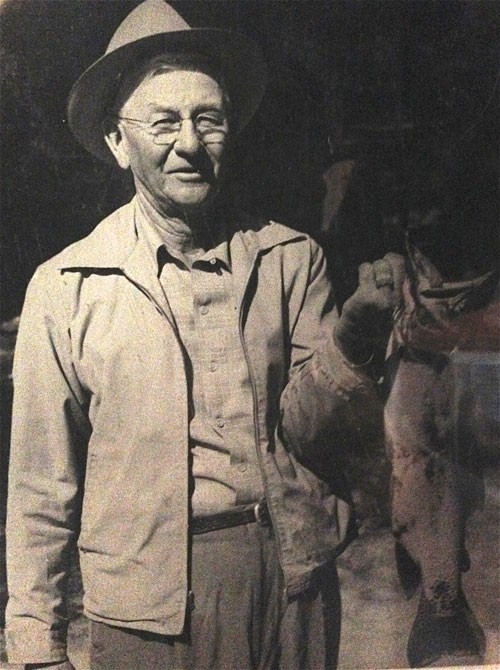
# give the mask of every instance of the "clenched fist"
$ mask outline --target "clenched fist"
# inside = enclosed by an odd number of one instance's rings
[[[345,302],[335,335],[339,347],[351,363],[361,366],[374,360],[379,363],[384,357],[388,339],[393,327],[393,312],[402,299],[402,287],[405,274],[405,261],[402,255],[388,252],[383,258],[372,263],[364,263],[359,268],[359,285],[354,294]]]

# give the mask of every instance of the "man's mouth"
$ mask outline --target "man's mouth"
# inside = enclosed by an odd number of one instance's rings
[[[194,168],[182,168],[170,171],[169,174],[175,177],[181,181],[190,182],[206,181],[204,177],[201,172]]]

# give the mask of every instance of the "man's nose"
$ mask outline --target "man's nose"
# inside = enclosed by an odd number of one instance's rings
[[[180,127],[174,145],[175,149],[177,153],[185,153],[189,154],[196,153],[200,147],[200,139],[197,133],[193,120],[187,117],[180,122]]]

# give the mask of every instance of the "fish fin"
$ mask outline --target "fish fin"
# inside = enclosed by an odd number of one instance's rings
[[[410,633],[407,648],[407,655],[410,667],[414,668],[427,666],[444,658],[472,658],[480,664],[485,652],[485,635],[473,612],[469,606],[461,590],[452,611],[444,616],[438,613],[434,604],[425,598],[422,592],[417,614]]]

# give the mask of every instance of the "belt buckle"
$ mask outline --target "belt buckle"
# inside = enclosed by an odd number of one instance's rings
[[[256,520],[259,524],[264,525],[270,525],[270,516],[269,512],[268,507],[265,501],[262,501],[257,503],[254,507],[254,512]]]

